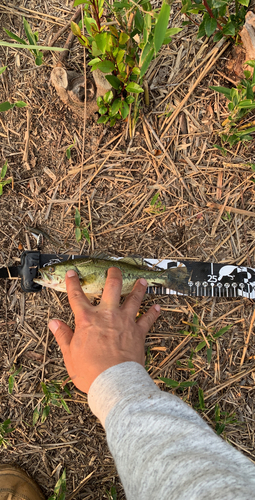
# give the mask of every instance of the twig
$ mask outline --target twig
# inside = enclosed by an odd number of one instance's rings
[[[83,132],[82,153],[82,158],[80,172],[80,177],[79,204],[79,210],[80,212],[81,200],[82,183],[83,171],[84,156],[85,150],[85,143],[86,123],[86,106],[87,100],[86,69],[86,49],[84,45],[83,49],[84,69],[84,93],[85,91],[84,98],[84,105],[83,126]],[[82,22],[83,30],[83,36],[84,34],[84,28],[83,13],[83,9],[81,9]]]
[[[216,203],[207,203],[207,206],[210,208],[216,208],[220,210],[225,210],[230,213],[236,213],[242,215],[251,217],[255,217],[255,213],[250,211],[245,210],[225,205],[220,205]]]
[[[30,132],[31,118],[31,108],[29,107],[27,107],[27,129],[25,135],[25,147],[23,157],[23,162],[25,163],[27,170],[30,170],[30,167],[28,163],[29,147]]]
[[[94,474],[95,470],[94,470],[83,479],[79,485],[71,494],[66,497],[66,500],[72,500],[76,495],[82,488],[84,485],[88,480]]]
[[[70,32],[67,39],[65,44],[64,47],[67,50],[62,51],[59,57],[59,63],[61,63],[63,64],[68,55],[70,49],[73,43],[75,36],[72,32]]]
[[[240,367],[242,366],[245,358],[249,343],[251,334],[252,332],[255,319],[255,308],[253,308],[253,312],[252,317],[250,324],[249,331],[247,337],[245,341],[245,345],[243,350],[242,359],[241,357]]]
[[[55,190],[50,201],[49,206],[47,209],[44,219],[46,221],[48,218],[52,207],[52,203],[55,199],[57,194],[58,188],[60,186],[56,186]]]
[[[67,24],[63,27],[59,29],[59,30],[52,39],[48,45],[49,46],[54,46],[56,42],[70,27],[70,23],[75,21],[79,22],[79,16],[81,16],[81,14],[82,6],[80,6]]]

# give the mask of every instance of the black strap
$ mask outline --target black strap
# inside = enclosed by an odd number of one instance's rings
[[[15,278],[19,277],[19,270],[18,266],[12,266],[7,268],[5,267],[0,268],[0,278]]]

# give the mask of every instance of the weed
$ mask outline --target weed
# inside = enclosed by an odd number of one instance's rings
[[[90,243],[90,237],[88,229],[89,229],[90,223],[89,223],[87,227],[83,228],[79,227],[81,226],[81,218],[80,213],[78,209],[76,209],[75,216],[75,237],[77,242],[80,242],[83,236],[88,241],[86,242]]]
[[[70,159],[71,157],[71,150],[75,145],[76,141],[75,140],[75,138],[73,144],[71,144],[71,145],[67,147],[66,151],[66,155],[67,159]]]
[[[167,386],[171,387],[176,390],[183,390],[189,387],[195,386],[197,382],[195,381],[187,381],[179,382],[175,380],[167,378],[161,377],[158,378],[163,381]]]
[[[35,425],[40,417],[41,415],[41,424],[45,421],[49,414],[50,410],[50,405],[58,406],[59,407],[63,407],[69,414],[71,413],[62,395],[62,388],[70,398],[71,394],[69,390],[66,386],[67,385],[63,386],[62,382],[53,381],[47,384],[41,382],[41,384],[44,394],[42,401],[38,404],[33,413],[33,425]]]
[[[3,194],[3,190],[4,186],[10,184],[12,182],[12,178],[10,178],[4,179],[6,175],[8,166],[8,162],[6,161],[2,168],[0,175],[0,196]],[[0,105],[1,107],[1,103]]]
[[[11,419],[7,419],[1,424],[0,425],[0,446],[3,446],[5,449],[10,444],[9,440],[6,437],[6,435],[10,433],[14,430],[13,428],[9,427],[11,421],[9,420]]]
[[[221,411],[219,406],[217,403],[215,406],[215,414],[214,418],[215,422],[215,430],[218,435],[220,435],[224,430],[227,424],[237,424],[240,422],[235,418],[235,414],[234,412],[230,413],[226,411]]]
[[[149,208],[145,209],[145,212],[147,212],[151,214],[152,215],[157,215],[166,211],[166,206],[164,205],[162,205],[161,201],[157,201],[160,194],[158,191],[153,197],[150,203],[150,204]]]
[[[15,366],[13,366],[12,370],[13,370],[10,375],[8,381],[8,390],[9,394],[12,394],[15,381],[15,377],[21,372],[22,368],[22,366],[15,370]]]
[[[253,138],[250,134],[255,132],[255,120],[250,123],[242,124],[244,117],[253,110],[255,109],[255,91],[253,90],[255,85],[255,60],[251,60],[246,62],[249,66],[253,68],[253,77],[251,71],[244,71],[245,77],[234,89],[218,86],[210,86],[211,89],[223,94],[229,100],[228,107],[230,114],[226,120],[222,124],[223,130],[219,132],[223,147],[217,146],[216,147],[226,154],[226,150],[223,146],[227,143],[232,146],[239,142],[251,141]]]
[[[250,0],[235,0],[235,3],[231,0],[182,0],[182,4],[183,6],[181,12],[185,14],[190,20],[183,23],[185,25],[191,22],[199,25],[198,38],[205,36],[209,37],[215,33],[213,41],[217,42],[224,37],[233,37],[237,42],[240,29],[244,23],[245,17],[249,3]],[[203,19],[201,23],[199,18],[197,18],[198,22],[193,20],[190,16],[190,14],[201,14],[203,15]],[[230,14],[230,10],[233,11],[233,7],[235,12]]]
[[[207,345],[207,358],[208,364],[210,364],[212,355],[212,342],[214,342],[221,336],[229,330],[233,325],[231,324],[224,327],[217,332],[213,334],[212,333],[212,337],[208,337],[207,340],[210,346],[209,349]],[[195,349],[195,351],[196,353],[203,349],[207,344],[205,340],[204,340],[198,344]]]
[[[161,9],[152,10],[150,2],[138,0],[138,4],[132,0],[115,1],[111,6],[107,0],[75,0],[74,6],[84,4],[84,23],[87,35],[82,34],[82,24],[71,23],[72,32],[78,39],[81,45],[86,47],[91,57],[89,64],[91,71],[98,69],[106,74],[106,78],[116,92],[116,97],[109,93],[98,101],[101,116],[98,123],[107,123],[109,120],[112,127],[118,119],[126,119],[130,112],[131,106],[134,102],[134,110],[132,124],[132,131],[136,123],[139,101],[139,94],[144,92],[142,85],[144,76],[152,60],[158,53],[162,45],[170,43],[172,36],[183,29],[175,28],[167,29],[170,13],[170,0],[164,0]],[[108,10],[107,22],[111,22],[116,19],[116,25],[102,25],[101,20],[104,10]]]
[[[106,494],[107,494],[109,500],[117,500],[117,496],[116,487],[114,486],[112,486],[110,490],[111,491],[106,490]]]
[[[66,496],[66,471],[65,468],[61,476],[57,482],[55,486],[53,495],[48,498],[48,500],[65,500]]]

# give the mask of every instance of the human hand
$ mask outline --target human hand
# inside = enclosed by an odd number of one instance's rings
[[[63,355],[65,364],[69,375],[76,387],[82,391],[87,393],[93,381],[104,371],[112,366],[129,361],[137,362],[144,366],[144,345],[146,334],[160,314],[160,305],[154,305],[136,321],[136,317],[146,290],[147,282],[143,278],[137,281],[132,291],[123,304],[119,306],[122,286],[122,278],[121,271],[117,268],[113,267],[109,269],[100,304],[96,306],[92,305],[82,290],[77,273],[71,270],[66,273],[66,284],[69,302],[75,317],[75,328],[74,332],[62,321],[54,319],[49,322],[49,328],[54,335]]]

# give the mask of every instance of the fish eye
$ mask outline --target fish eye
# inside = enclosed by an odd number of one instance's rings
[[[54,272],[55,270],[55,268],[51,266],[50,268],[49,266],[49,272]]]

